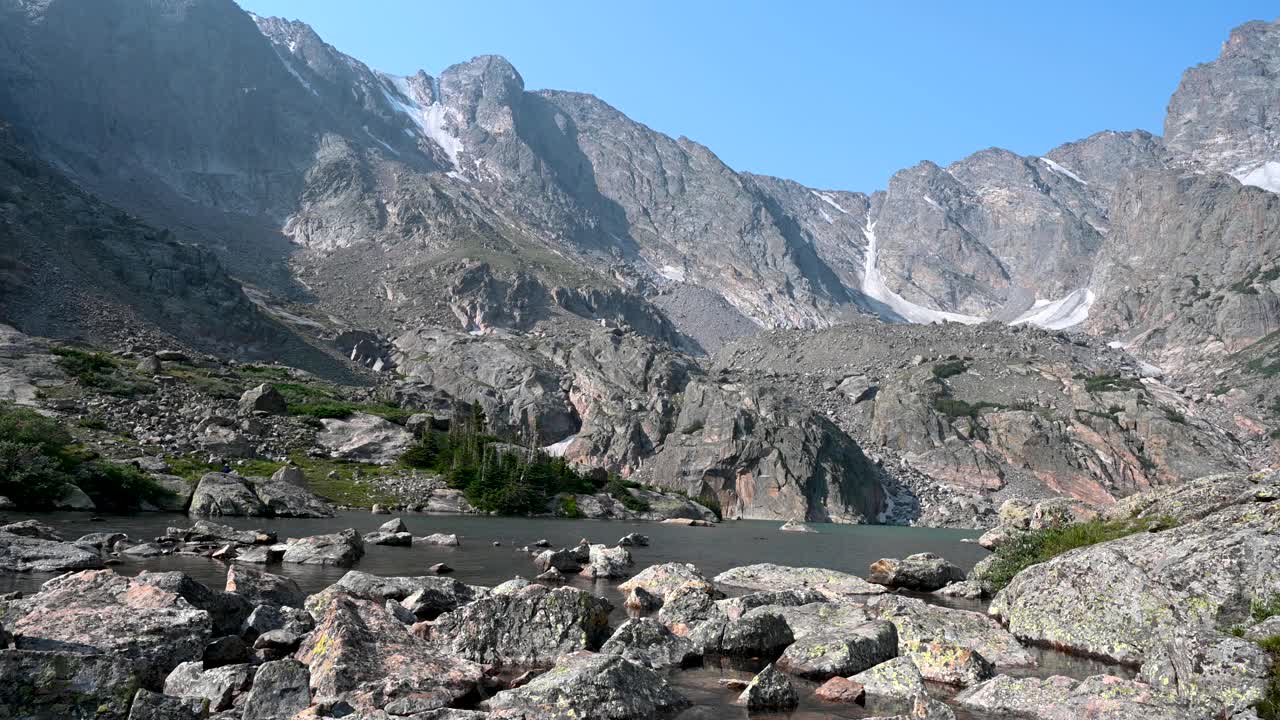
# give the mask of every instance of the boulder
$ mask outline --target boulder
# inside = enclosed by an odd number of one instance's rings
[[[782,605],[768,606],[775,612],[783,616],[798,641],[812,635],[839,631],[850,631],[875,620],[862,606],[844,603],[817,602],[790,606]]]
[[[0,512],[18,510],[18,505],[9,498],[5,496],[0,496]]]
[[[249,647],[239,635],[227,635],[211,641],[205,648],[202,655],[202,664],[204,669],[208,669],[249,662],[251,654]]]
[[[21,615],[11,627],[17,649],[60,652],[74,647],[78,652],[116,654],[130,661],[142,682],[155,687],[179,663],[200,658],[211,632],[210,614],[194,607],[177,594],[106,570],[93,570],[64,575],[46,582],[39,593],[20,602]]]
[[[956,720],[956,716],[949,706],[922,693],[909,698],[909,709],[906,714],[896,715],[889,718],[870,718],[867,720]]]
[[[855,628],[812,633],[788,646],[778,661],[778,668],[788,673],[810,680],[820,682],[836,676],[849,676],[871,668],[897,656],[897,634],[893,624],[883,621],[873,621]]]
[[[604,720],[652,720],[669,716],[688,705],[688,701],[670,687],[662,677],[654,671],[615,655],[577,653],[566,657],[552,669],[521,687],[501,692],[481,704],[489,712],[491,720],[560,720],[564,718],[588,718]]]
[[[799,705],[799,695],[789,679],[771,663],[757,674],[738,698],[738,703],[746,706],[749,712],[772,710],[791,710]]]
[[[447,707],[475,692],[484,675],[483,666],[460,659],[441,656],[429,642],[417,636],[383,607],[382,603],[338,593],[330,596],[326,605],[318,609],[316,628],[304,640],[295,657],[309,666],[311,690],[316,701],[332,702],[343,700],[359,711],[394,707],[413,713]]]
[[[264,383],[243,393],[238,404],[240,413],[246,415],[258,412],[275,415],[282,415],[289,412],[285,398],[271,385]]]
[[[61,720],[65,718],[93,718],[97,720],[126,720],[134,694],[141,681],[129,658],[115,654],[89,654],[78,650],[40,651],[0,649],[0,717],[42,720]]]
[[[965,580],[965,574],[962,569],[936,554],[926,552],[914,554],[902,559],[881,559],[871,564],[868,578],[869,582],[893,588],[902,588],[923,592],[934,591],[951,583]]]
[[[434,576],[406,576],[384,577],[353,570],[348,572],[335,584],[318,595],[311,596],[306,603],[307,608],[314,611],[328,601],[322,597],[335,591],[381,603],[387,600],[405,601],[405,606],[411,609],[431,610],[431,618],[470,602],[483,593],[482,589],[470,586],[453,579]]]
[[[809,533],[813,533],[817,532],[804,523],[797,520],[792,520],[785,523],[779,527],[779,530],[783,532]]]
[[[784,617],[773,608],[768,606],[752,610],[737,619],[713,619],[699,626],[690,634],[690,638],[704,653],[741,657],[759,657],[769,659],[777,658],[787,646],[794,642],[794,636]]]
[[[623,547],[629,547],[633,546],[646,547],[650,545],[650,538],[646,535],[638,533],[631,533],[619,539],[617,545]]]
[[[1013,716],[1035,720],[1076,720],[1080,718],[1105,718],[1109,720],[1201,720],[1206,717],[1157,693],[1146,684],[1113,676],[1099,675],[1080,680],[1059,676],[1044,678],[1018,678],[1001,675],[960,692],[955,698],[956,705],[974,712]]]
[[[720,585],[729,585],[750,590],[813,589],[836,601],[844,599],[858,599],[863,596],[885,593],[886,589],[882,586],[869,583],[859,577],[847,573],[820,568],[780,566],[766,563],[733,568],[717,576],[714,581]]]
[[[274,543],[276,538],[274,533],[262,530],[243,530],[201,519],[197,521],[188,529],[169,528],[166,534],[169,537],[186,542],[202,542],[220,544],[227,543],[246,546],[258,544],[267,544]]]
[[[188,511],[191,517],[241,516],[259,517],[268,515],[268,508],[258,497],[246,479],[239,476],[225,473],[207,473],[202,476],[193,493]]]
[[[53,541],[4,532],[0,532],[0,572],[43,572],[48,573],[103,568],[105,563],[98,552],[91,551],[72,543]]]
[[[934,591],[934,595],[974,600],[986,598],[991,595],[991,588],[989,584],[981,580],[966,580],[958,582],[954,582]]]
[[[154,571],[144,571],[135,578],[135,582],[148,585],[174,594],[185,600],[192,606],[208,613],[212,624],[212,632],[214,636],[234,634],[252,610],[253,605],[241,596],[210,588],[179,571],[158,572]]]
[[[284,480],[277,480],[273,477],[269,479],[259,478],[249,478],[249,486],[265,508],[264,514],[273,517],[311,518],[325,518],[334,517],[335,513],[331,505],[314,494],[306,488]]]
[[[164,681],[164,694],[174,697],[207,701],[210,710],[216,712],[231,708],[235,698],[248,689],[253,673],[252,666],[247,664],[232,665],[205,670],[201,662],[186,662],[174,668]]]
[[[677,636],[652,617],[629,620],[621,625],[600,649],[600,653],[618,655],[641,665],[652,668],[685,667],[697,661],[700,656],[688,639]]]
[[[143,358],[135,367],[135,372],[146,375],[159,375],[162,371],[162,364],[159,358],[154,355],[150,355]]]
[[[323,419],[324,430],[316,435],[316,444],[333,458],[383,465],[394,464],[413,444],[414,436],[403,428],[375,415],[356,413],[346,419]]]
[[[203,720],[207,714],[204,701],[175,697],[158,693],[145,689],[139,689],[134,696],[129,712],[128,720]]]
[[[531,585],[515,593],[485,597],[440,616],[429,629],[431,638],[445,653],[478,662],[535,667],[550,666],[559,655],[581,650],[596,650],[608,639],[609,602],[581,590],[566,587],[550,589],[540,585]]]
[[[386,522],[379,526],[378,532],[393,534],[400,533],[405,533],[409,531],[401,518],[397,517]]]
[[[0,533],[56,542],[60,542],[64,540],[52,527],[33,519],[29,519],[0,526]]]
[[[282,629],[297,635],[302,635],[311,631],[314,627],[314,619],[310,613],[305,610],[298,608],[261,605],[254,609],[241,625],[240,634],[246,639],[251,641],[268,632]]]
[[[923,676],[910,658],[901,656],[880,664],[866,671],[856,674],[850,679],[862,685],[867,696],[896,701],[901,701],[926,692]]]
[[[228,567],[225,590],[243,597],[253,606],[268,605],[301,607],[305,600],[305,595],[295,581],[287,577],[233,564]]]
[[[278,483],[287,483],[303,489],[309,489],[309,484],[303,471],[298,467],[291,465],[285,465],[276,470],[271,476],[271,480]]]
[[[290,658],[263,663],[256,671],[251,689],[241,711],[241,720],[277,720],[291,717],[311,705],[310,672],[306,665]]]
[[[68,483],[63,485],[60,494],[52,503],[53,509],[76,511],[91,511],[96,509],[96,505],[93,501],[85,492],[75,485]]]
[[[187,513],[194,490],[193,486],[187,479],[178,476],[159,473],[151,473],[149,478],[167,492],[151,501],[158,511],[166,512]]]
[[[994,666],[978,653],[970,649],[947,643],[935,643],[925,643],[908,655],[925,679],[937,683],[961,687],[972,686],[995,675]]]
[[[609,548],[603,544],[591,545],[589,561],[580,572],[583,577],[596,578],[619,578],[628,576],[630,567],[635,564],[630,553],[625,547]]]
[[[675,634],[684,637],[690,637],[697,627],[712,618],[723,619],[725,615],[716,604],[716,595],[712,589],[691,585],[669,590],[658,614],[658,620]]]
[[[499,595],[516,593],[528,587],[532,584],[529,580],[519,576],[517,576],[512,579],[504,582],[493,588],[490,592],[494,595]]]
[[[731,619],[735,619],[756,608],[771,606],[778,609],[817,604],[827,604],[827,597],[818,591],[807,588],[796,590],[759,591],[718,601],[717,606]]]
[[[237,547],[234,560],[238,563],[263,565],[268,564],[276,564],[282,561],[287,545],[280,544],[262,545],[251,547]]]
[[[414,539],[411,533],[405,532],[394,533],[378,532],[375,532],[364,535],[365,544],[394,547],[408,547],[412,546]]]
[[[861,703],[865,695],[864,687],[859,683],[844,677],[837,676],[829,679],[815,691],[815,696],[824,702],[840,704],[850,704]]]
[[[867,602],[867,609],[872,615],[891,622],[898,628],[899,655],[907,655],[929,643],[939,642],[952,644],[975,651],[998,667],[1028,667],[1036,665],[1035,659],[1010,632],[980,613],[929,604],[919,599],[892,595],[882,595]]]
[[[544,582],[559,583],[565,582],[567,578],[563,573],[556,568],[552,567],[536,576],[536,579]]]
[[[359,533],[351,528],[337,533],[312,536],[288,540],[282,561],[288,563],[344,567],[350,567],[364,555],[363,540]]]
[[[650,593],[642,587],[634,587],[627,595],[624,602],[624,607],[628,610],[642,615],[654,612],[660,608],[662,604],[662,600]]]
[[[422,537],[414,537],[412,542],[429,545],[452,547],[457,547],[461,544],[456,534],[447,534],[435,533]]]
[[[617,590],[625,594],[637,588],[641,588],[664,601],[677,590],[690,587],[699,589],[716,597],[721,596],[710,581],[693,564],[679,563],[666,563],[649,567],[620,585]]]

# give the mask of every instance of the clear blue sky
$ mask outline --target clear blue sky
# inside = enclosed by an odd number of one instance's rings
[[[942,165],[992,145],[1031,155],[1104,129],[1161,131],[1165,107],[1185,67],[1215,58],[1231,27],[1251,19],[1275,20],[1280,8],[1275,3],[1248,0],[1020,2],[794,2],[745,0],[529,1],[505,0],[427,2],[415,0],[238,0],[247,11],[304,20],[332,45],[380,70],[406,75],[420,68],[435,76],[448,65],[482,54],[503,54],[520,70],[528,89],[550,88],[594,93],[635,119],[672,136],[684,135],[709,147],[734,169],[787,177],[820,188],[870,191],[884,187],[893,172],[928,158]]]

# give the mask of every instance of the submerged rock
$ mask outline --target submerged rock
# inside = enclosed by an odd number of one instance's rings
[[[652,670],[615,655],[576,653],[566,657],[553,668],[520,688],[500,692],[482,704],[493,720],[561,720],[565,718],[588,718],[604,720],[648,720],[666,717],[687,706],[688,701],[671,688],[663,678]]]
[[[321,565],[340,567],[350,567],[364,555],[363,540],[359,533],[351,528],[337,533],[313,536],[289,540],[282,559],[286,563]]]
[[[78,570],[98,569],[105,566],[101,555],[74,544],[0,532],[0,572],[60,572]]]

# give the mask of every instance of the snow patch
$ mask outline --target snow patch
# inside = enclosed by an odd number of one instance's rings
[[[448,109],[438,102],[425,106],[417,101],[407,78],[403,77],[384,75],[392,84],[401,98],[383,89],[384,96],[393,108],[409,117],[424,135],[444,150],[454,168],[459,168],[458,156],[464,149],[461,141],[447,130]]]
[[[935,310],[910,302],[892,291],[885,286],[877,265],[878,244],[874,230],[875,224],[868,215],[864,230],[868,240],[861,291],[866,295],[886,305],[905,320],[911,323],[929,324],[941,321],[958,322],[966,324],[977,324],[984,320],[979,317]]]
[[[1269,161],[1251,170],[1239,169],[1231,174],[1243,184],[1258,187],[1274,193],[1280,193],[1280,162]]]
[[[924,195],[923,198],[928,204],[940,210],[943,210],[942,206],[936,201],[927,195]]]
[[[562,440],[544,447],[541,450],[550,457],[563,457],[571,443],[576,439],[576,435],[570,435]]]
[[[1056,173],[1069,178],[1084,185],[1088,185],[1088,183],[1075,173],[1052,160],[1046,157],[1038,158],[1047,165],[1049,169]]]
[[[1056,301],[1038,300],[1030,310],[1012,321],[1010,325],[1029,323],[1050,330],[1059,330],[1082,324],[1088,317],[1089,311],[1095,299],[1094,293],[1087,289],[1078,289]]]
[[[372,139],[381,145],[390,152],[398,156],[400,155],[400,153],[369,130],[368,126],[363,126],[364,132]]]
[[[819,212],[821,217],[829,224],[834,223],[834,219],[823,209],[819,207]]]
[[[675,282],[684,282],[687,276],[684,269],[670,265],[664,265],[659,269],[659,273],[664,277]]]
[[[810,191],[817,197],[841,213],[847,215],[848,211],[838,204],[834,198],[827,193],[814,190]]]

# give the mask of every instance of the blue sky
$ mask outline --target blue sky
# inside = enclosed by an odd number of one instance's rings
[[[482,54],[503,54],[520,70],[528,89],[552,88],[593,93],[642,123],[673,136],[684,135],[709,147],[734,169],[787,177],[820,188],[872,191],[884,187],[892,172],[926,159],[944,164],[992,145],[1031,155],[1104,129],[1161,131],[1165,107],[1185,68],[1215,58],[1231,27],[1251,19],[1276,20],[1276,3],[1245,0],[1152,2],[1083,0],[1069,3],[1011,2],[879,2],[716,0],[612,2],[498,0],[438,2],[410,0],[238,0],[246,10],[306,21],[329,43],[377,69],[404,75],[421,68],[434,75],[449,65]]]

